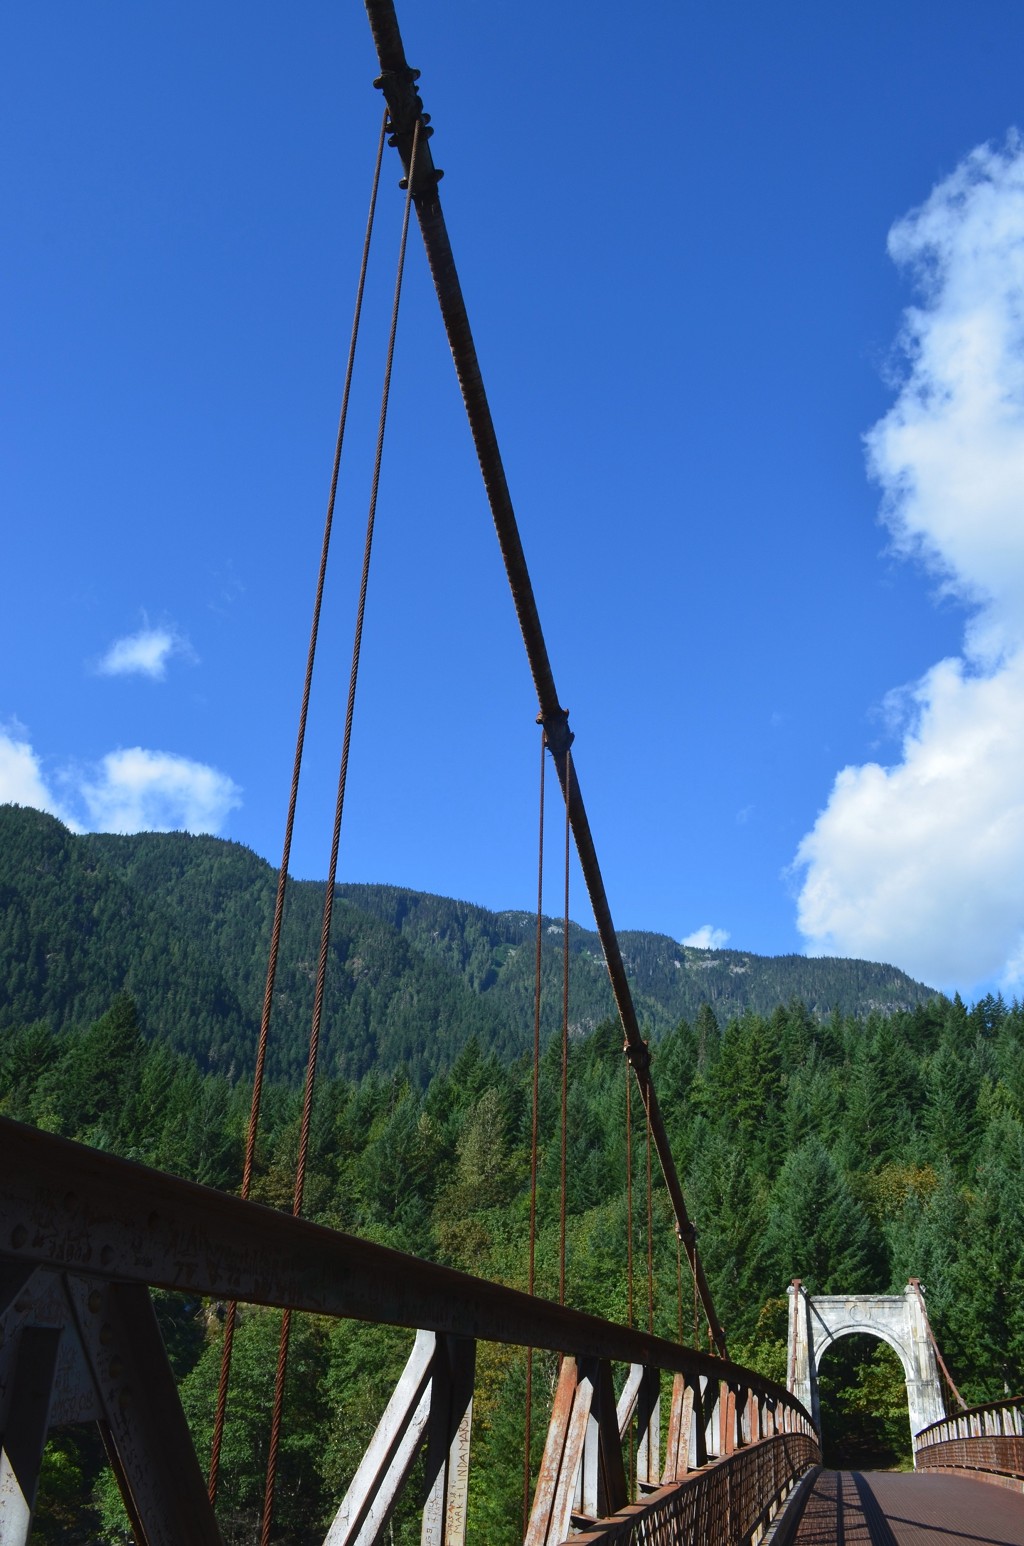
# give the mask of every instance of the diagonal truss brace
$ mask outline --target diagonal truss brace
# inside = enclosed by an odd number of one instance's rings
[[[657,1368],[634,1363],[630,1368],[617,1408],[617,1421],[621,1440],[625,1440],[635,1416],[637,1441],[636,1460],[636,1479],[638,1491],[649,1491],[660,1487],[660,1372]]]
[[[421,1447],[426,1442],[426,1501],[423,1513],[422,1546],[464,1546],[476,1347],[472,1340],[420,1330],[407,1364],[326,1536],[324,1546],[371,1546],[381,1538]]]
[[[555,1546],[569,1537],[573,1523],[589,1522],[616,1513],[627,1501],[627,1486],[610,1364],[605,1359],[564,1357],[561,1366],[525,1546]]]
[[[19,1264],[0,1264],[0,1430],[4,1449],[0,1468],[0,1539],[4,1546],[20,1546],[28,1540],[43,1447],[49,1428],[71,1422],[97,1420],[139,1546],[175,1546],[185,1540],[197,1546],[223,1546],[146,1288],[42,1268],[26,1274]]]

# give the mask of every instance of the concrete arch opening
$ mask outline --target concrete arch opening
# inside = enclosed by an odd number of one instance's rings
[[[903,1368],[907,1391],[908,1413],[912,1439],[925,1427],[945,1416],[936,1357],[929,1335],[918,1285],[912,1280],[902,1295],[810,1295],[797,1279],[789,1288],[789,1336],[788,1389],[806,1405],[820,1431],[821,1419],[818,1377],[823,1355],[841,1338],[862,1334],[879,1339],[894,1350]]]

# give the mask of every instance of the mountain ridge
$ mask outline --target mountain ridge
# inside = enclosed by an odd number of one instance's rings
[[[94,1020],[123,988],[135,996],[146,1031],[233,1078],[250,1073],[262,1002],[276,879],[274,867],[240,843],[183,833],[73,834],[56,818],[28,807],[0,806],[0,1030],[41,1020],[57,1031]],[[472,1036],[504,1061],[524,1054],[533,1038],[535,915],[516,908],[497,912],[470,903],[395,885],[339,884],[329,956],[321,1067],[325,1073],[359,1078],[373,1068],[404,1068],[419,1085],[450,1064]],[[707,1003],[721,1021],[798,999],[816,1016],[891,1013],[934,998],[934,991],[892,967],[832,957],[766,956],[740,950],[700,950],[648,931],[622,931],[620,944],[644,1033],[655,1040]],[[313,995],[323,896],[323,883],[291,880],[289,886],[276,990],[270,1070],[276,1078],[301,1079]],[[580,1038],[615,1013],[597,934],[570,922],[570,1032]],[[545,917],[542,938],[542,1037],[555,1034],[561,1017],[562,921]]]

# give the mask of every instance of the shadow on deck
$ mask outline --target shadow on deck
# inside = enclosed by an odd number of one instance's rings
[[[950,1475],[822,1470],[808,1493],[791,1539],[792,1546],[948,1546],[1024,1546],[1024,1495],[980,1481]]]

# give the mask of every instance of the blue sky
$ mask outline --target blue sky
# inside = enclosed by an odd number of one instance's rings
[[[1017,143],[1024,9],[999,3],[620,5],[404,1],[399,20],[434,126],[444,205],[616,922],[768,953],[808,949],[886,959],[950,991],[1020,985],[1024,920],[1024,610],[1024,345],[1024,168]],[[277,862],[345,349],[381,103],[368,27],[360,4],[44,4],[0,16],[4,209],[2,415],[5,520],[0,619],[0,798],[47,805],[85,828],[214,830]],[[414,232],[403,301],[341,862],[343,878],[397,882],[500,907],[531,906],[535,893],[536,704],[421,248]],[[348,652],[401,200],[393,152],[386,174],[351,425],[292,870],[325,874]]]

